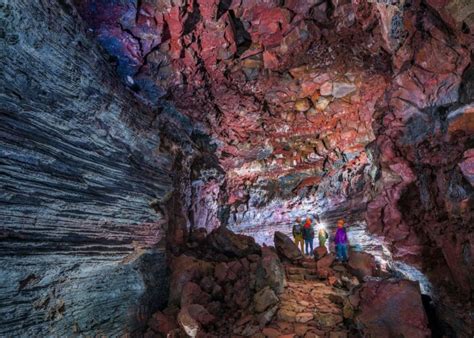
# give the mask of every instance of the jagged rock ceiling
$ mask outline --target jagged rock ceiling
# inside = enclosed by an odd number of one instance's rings
[[[322,213],[330,215],[365,213],[370,231],[386,236],[396,257],[430,270],[449,268],[453,279],[466,295],[472,290],[472,193],[472,109],[471,71],[467,71],[472,54],[473,4],[461,1],[141,1],[138,7],[133,1],[110,7],[95,1],[81,1],[78,5],[81,13],[105,48],[116,57],[118,69],[127,84],[141,96],[155,103],[158,96],[173,102],[180,111],[189,116],[212,138],[220,164],[226,172],[225,190],[220,195],[221,203],[228,207],[224,219],[234,230],[258,236],[287,223],[296,213]],[[219,223],[207,213],[204,217],[195,217],[193,225],[211,228]],[[203,209],[216,209],[215,200],[199,198]],[[211,182],[201,193],[218,192]],[[422,258],[427,249],[431,258]]]
[[[474,236],[472,226],[474,181],[473,122],[473,45],[474,11],[472,2],[459,0],[393,1],[323,0],[301,1],[186,0],[178,1],[44,1],[36,5],[24,0],[0,5],[4,27],[1,31],[1,57],[8,65],[1,71],[2,97],[2,244],[2,255],[10,280],[24,281],[26,290],[47,278],[58,281],[54,271],[46,269],[63,252],[56,242],[79,243],[87,263],[67,259],[61,271],[76,277],[105,250],[113,254],[94,266],[99,271],[90,283],[97,281],[104,265],[115,263],[135,250],[155,245],[163,236],[162,225],[167,227],[168,244],[181,244],[189,229],[204,227],[211,230],[222,221],[238,231],[258,236],[281,226],[298,213],[322,213],[330,223],[339,214],[366,219],[371,232],[383,235],[396,257],[421,267],[439,288],[446,305],[445,316],[455,313],[450,323],[461,333],[469,321],[465,308],[473,287]],[[65,310],[52,285],[42,285],[24,299],[49,299],[35,311],[50,313],[52,321]],[[14,271],[22,255],[33,247],[38,230],[50,236],[40,241],[46,254],[32,269],[26,263],[20,273]],[[26,323],[35,335],[45,332],[43,324]],[[2,316],[15,333],[9,320],[16,297]],[[124,290],[116,301],[130,302],[129,290]],[[19,290],[14,282],[5,294],[11,297]],[[64,333],[69,322],[54,327],[58,335]],[[120,285],[122,269],[111,277]],[[141,284],[132,292],[141,293],[148,288]],[[101,290],[99,298],[108,298],[107,290]],[[101,325],[89,323],[90,333]],[[93,42],[95,38],[104,49],[102,53]],[[122,327],[104,327],[109,333]],[[59,188],[67,182],[71,192]],[[122,83],[110,69],[115,68]]]

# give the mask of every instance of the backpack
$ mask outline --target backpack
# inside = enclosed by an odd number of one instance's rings
[[[294,235],[302,235],[302,228],[301,224],[298,223],[293,226],[293,231]]]
[[[330,238],[329,237],[329,236],[326,230],[325,229],[321,229],[318,234],[318,236],[322,236],[321,235],[326,239]]]

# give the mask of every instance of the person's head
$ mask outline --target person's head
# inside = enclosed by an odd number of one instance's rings
[[[308,218],[306,218],[305,225],[309,226],[310,224],[311,226],[311,220],[308,216]]]
[[[337,227],[339,228],[343,228],[345,223],[344,219],[339,219],[337,223]]]
[[[301,222],[301,218],[300,217],[296,217],[296,222],[299,222],[297,223]]]

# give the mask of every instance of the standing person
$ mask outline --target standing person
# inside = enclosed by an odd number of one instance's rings
[[[343,262],[347,261],[348,259],[347,248],[348,240],[346,231],[345,226],[344,228],[345,223],[343,219],[340,219],[337,223],[337,229],[334,241],[336,246],[336,255],[337,259]]]
[[[308,216],[304,225],[303,232],[303,236],[305,243],[305,249],[306,255],[312,255],[313,253],[313,244],[314,236],[315,236],[313,227],[311,223],[311,220]]]
[[[303,252],[304,254],[303,233],[303,228],[301,222],[301,218],[299,217],[297,217],[293,226],[292,232],[296,246],[298,247],[299,245],[302,254]]]
[[[320,224],[320,219],[318,215],[314,215],[315,223],[315,227],[320,229],[318,231],[318,236],[319,246],[325,246],[327,240],[329,236],[327,232],[324,227]]]
[[[328,238],[329,236],[326,230],[322,227],[321,227],[318,232],[319,246],[325,246]]]

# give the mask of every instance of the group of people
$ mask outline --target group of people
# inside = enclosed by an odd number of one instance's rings
[[[314,249],[313,244],[315,236],[315,230],[310,217],[307,217],[303,223],[301,218],[297,217],[293,226],[292,232],[295,243],[300,248],[301,252],[309,256],[313,256]],[[337,229],[334,237],[334,241],[336,250],[336,258],[343,262],[348,260],[348,239],[345,227],[345,221],[341,218],[337,223]],[[324,227],[320,226],[318,230],[318,234],[319,246],[326,246],[326,243],[329,238],[329,235]],[[319,218],[315,215],[315,220],[316,226],[319,222]]]

